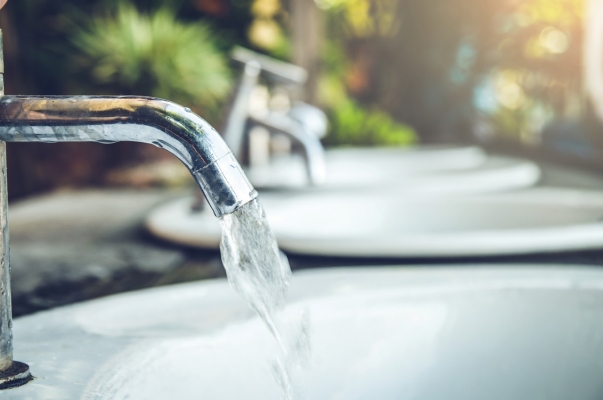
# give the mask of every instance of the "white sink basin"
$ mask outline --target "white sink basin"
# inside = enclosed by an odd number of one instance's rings
[[[535,267],[523,266],[493,268],[470,266],[466,268],[385,268],[324,270],[294,274],[286,315],[308,310],[312,352],[307,369],[297,373],[306,398],[330,400],[414,399],[419,400],[535,400],[593,400],[603,398],[603,271],[592,268]],[[276,357],[275,346],[266,329],[229,288],[224,280],[187,284],[119,295],[15,320],[15,358],[28,363],[36,379],[24,386],[2,392],[2,398],[39,400],[68,399],[152,400],[157,399],[278,400],[278,389],[270,366]]]
[[[594,249],[603,247],[603,192],[542,188],[530,190],[479,196],[407,196],[373,193],[315,193],[303,195],[262,194],[261,198],[280,247],[285,250],[296,253],[337,256],[392,257],[441,257],[522,254]],[[182,244],[201,247],[218,247],[220,238],[220,227],[210,210],[195,214],[189,211],[192,199],[180,199],[156,209],[147,220],[147,228],[157,236]]]
[[[498,191],[533,186],[540,177],[540,170],[538,166],[529,161],[503,157],[487,156],[481,149],[472,147],[462,148],[428,147],[415,149],[366,149],[342,149],[326,151],[327,182],[318,188],[322,190],[341,189],[363,189],[377,187],[392,187],[411,192],[438,192],[457,193]],[[246,170],[247,175],[257,189],[278,188],[287,188],[308,189],[306,172],[302,158],[298,156],[289,156],[274,159],[267,165]]]

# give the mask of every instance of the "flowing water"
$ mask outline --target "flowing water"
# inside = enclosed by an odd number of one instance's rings
[[[288,332],[287,338],[283,337],[282,331],[277,328],[276,317],[279,310],[284,304],[291,272],[287,259],[279,250],[275,239],[262,208],[257,200],[253,200],[231,214],[223,216],[220,220],[222,227],[221,256],[231,285],[261,318],[277,342],[282,353],[273,366],[276,379],[281,389],[283,399],[291,400],[300,398],[299,388],[293,383],[292,374],[293,368],[301,363],[309,351],[308,340],[308,321],[307,314],[301,315],[297,321],[288,321],[288,327],[293,326],[293,331]]]

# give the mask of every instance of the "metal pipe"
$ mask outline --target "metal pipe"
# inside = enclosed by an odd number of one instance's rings
[[[10,270],[9,239],[8,209],[6,155],[6,142],[0,142],[0,249],[0,352],[0,371],[4,371],[10,367],[13,361],[12,340],[12,333],[11,329],[12,321],[12,308],[10,292]]]
[[[13,360],[12,333],[12,311],[10,285],[8,205],[6,167],[6,142],[89,142],[110,143],[125,141],[148,143],[166,149],[180,159],[190,170],[217,217],[230,213],[257,197],[257,193],[247,179],[232,153],[221,137],[208,123],[188,109],[167,101],[153,98],[121,96],[112,97],[92,96],[69,97],[19,96],[4,96],[3,58],[0,32],[0,290],[0,390],[22,385],[33,379],[26,364]]]
[[[8,206],[6,156],[6,142],[0,142],[0,232],[1,236],[0,241],[0,371],[4,371],[10,367],[13,361],[12,340],[12,332],[11,328],[12,320],[12,310],[10,292],[9,237],[8,212]],[[0,96],[4,96],[4,67],[2,46],[0,44]],[[0,42],[2,39],[2,35],[0,31]]]
[[[188,168],[196,180],[217,217],[234,212],[238,208],[257,197],[257,193],[249,182],[229,148],[211,125],[188,109],[171,102],[155,98],[123,96],[4,96],[0,101],[0,140],[8,142],[89,142],[110,143],[125,141],[148,143],[167,150],[180,159]]]
[[[0,328],[0,390],[21,385],[32,379],[27,365],[13,360],[12,349],[12,317],[10,289],[9,244],[5,142],[89,142],[110,143],[125,141],[148,143],[170,151],[186,165],[196,180],[217,217],[230,213],[257,197],[257,193],[250,184],[232,153],[220,136],[208,123],[188,109],[167,101],[153,98],[121,96],[111,97],[82,96],[77,97],[7,96],[0,97],[0,221]]]
[[[6,145],[5,141],[0,141],[0,389],[6,389],[22,385],[33,379],[27,364],[13,360],[12,311],[10,280],[10,259],[7,180]],[[4,61],[2,39],[2,33],[0,29],[0,99],[4,97]]]

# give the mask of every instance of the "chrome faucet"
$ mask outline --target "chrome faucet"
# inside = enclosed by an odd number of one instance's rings
[[[111,97],[93,96],[56,97],[38,96],[4,96],[4,73],[0,30],[0,390],[23,385],[32,379],[28,364],[13,360],[12,313],[10,286],[8,204],[6,174],[6,142],[88,142],[111,143],[122,141],[132,141],[152,144],[171,152],[186,165],[202,190],[214,213],[218,217],[231,213],[257,197],[257,193],[247,179],[235,157],[215,129],[189,109],[165,100],[146,97],[116,96]]]
[[[0,101],[0,140],[7,142],[89,142],[110,143],[125,141],[148,143],[167,150],[181,160],[188,168],[206,197],[216,217],[231,213],[257,196],[231,151],[213,127],[189,109],[168,101],[154,98],[123,96],[106,97],[88,96],[62,97],[27,96],[4,96]]]
[[[326,176],[325,154],[320,139],[326,133],[326,117],[324,123],[320,118],[325,116],[321,111],[309,105],[301,103],[294,106],[288,114],[270,112],[264,116],[253,116],[249,114],[249,106],[253,89],[257,84],[262,73],[267,79],[293,88],[302,85],[307,80],[307,72],[299,66],[275,60],[242,48],[236,48],[232,54],[232,58],[244,65],[242,75],[239,81],[223,130],[225,140],[232,149],[235,155],[241,159],[245,134],[254,126],[261,126],[273,132],[285,134],[302,147],[305,161],[308,180],[311,185],[319,185],[325,182]],[[318,119],[318,124],[309,121]]]

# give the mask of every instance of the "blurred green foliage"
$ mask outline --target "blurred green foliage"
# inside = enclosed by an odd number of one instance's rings
[[[480,116],[489,122],[492,130],[499,134],[529,142],[538,142],[543,129],[551,123],[556,124],[559,118],[580,118],[587,115],[588,110],[584,106],[583,95],[584,85],[582,73],[583,69],[584,17],[585,2],[581,0],[530,0],[508,5],[505,10],[506,24],[498,27],[497,36],[498,44],[494,51],[497,62],[489,71],[478,90],[489,95],[492,100],[483,102],[474,101]]]
[[[320,100],[326,109],[334,110],[351,97],[358,104],[386,112],[396,120],[411,125],[425,141],[471,140],[476,119],[488,124],[490,131],[523,137],[533,136],[556,115],[568,115],[574,118],[581,113],[581,90],[584,0],[315,0],[324,11],[326,34],[323,64],[328,88],[334,87],[332,81],[339,80],[344,90],[328,94],[328,101]],[[15,35],[5,34],[5,41],[17,36],[18,67],[13,67],[7,54],[7,93],[66,94],[90,92],[95,80],[73,73],[72,51],[69,18],[80,13],[82,26],[108,10],[117,10],[123,0],[11,0],[3,10]],[[151,12],[169,4],[180,22],[210,21],[215,45],[226,53],[235,43],[287,59],[288,51],[287,27],[291,19],[286,2],[278,0],[129,0],[140,10]],[[93,87],[95,93],[110,88],[109,84]]]
[[[253,0],[250,9],[254,19],[250,25],[247,33],[250,43],[256,48],[274,57],[285,60],[290,59],[291,47],[290,39],[287,34],[287,20],[285,10],[280,0]]]
[[[397,122],[387,113],[374,106],[361,105],[349,95],[345,79],[346,75],[350,69],[350,64],[343,45],[336,38],[332,38],[325,43],[323,62],[323,71],[319,84],[319,98],[329,117],[329,131],[323,142],[329,146],[406,146],[418,142],[418,136],[414,129],[407,125]]]
[[[325,11],[329,40],[335,42],[324,50],[332,59],[333,48],[343,49],[347,59],[343,70],[331,72],[342,81],[346,90],[358,103],[375,106],[416,129],[425,142],[472,140],[477,119],[493,133],[534,140],[555,115],[576,118],[585,111],[580,103],[582,92],[582,49],[585,0],[315,0]]]
[[[75,50],[69,54],[76,69],[85,71],[97,88],[114,93],[148,95],[167,99],[201,109],[203,114],[215,115],[230,90],[231,78],[225,55],[216,48],[211,29],[203,22],[185,23],[178,21],[173,10],[164,7],[149,13],[140,13],[133,4],[121,2],[113,14],[89,19],[74,29],[71,40]]]
[[[84,28],[98,18],[107,18],[110,11],[114,17],[119,6],[124,4],[124,0],[19,0],[9,1],[2,11],[5,16],[3,23],[7,68],[11,78],[6,80],[8,93],[57,95],[90,93],[92,88],[97,93],[108,88],[95,86],[89,75],[74,72],[72,55],[76,50],[73,45],[74,26]],[[152,14],[165,7],[170,7],[178,22],[196,24],[200,22],[211,27],[211,40],[217,48],[225,54],[235,45],[251,47],[247,37],[247,30],[253,19],[250,10],[252,0],[127,0],[126,2],[133,5],[144,15]]]
[[[325,138],[325,144],[332,146],[340,145],[353,146],[403,146],[416,143],[418,138],[414,130],[410,127],[396,122],[387,114],[378,110],[368,110],[360,106],[350,99],[341,103],[330,111],[330,130],[328,134]]]

